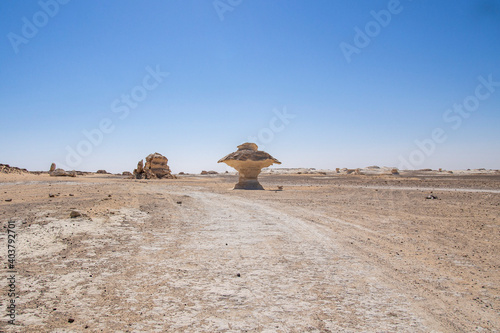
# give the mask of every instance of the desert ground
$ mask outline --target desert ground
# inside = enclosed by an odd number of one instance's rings
[[[51,177],[47,174],[0,174],[0,202],[2,279],[0,331],[11,332],[500,332],[500,172],[468,173],[409,172],[398,175],[346,175],[333,172],[319,173],[265,173],[258,177],[265,191],[231,190],[238,178],[236,174],[184,175],[165,180],[138,180],[110,174],[91,174],[75,177]],[[15,288],[16,316],[14,325],[8,324],[8,295],[7,233],[9,221],[14,222],[16,234]],[[72,211],[80,212],[82,216],[70,217]],[[425,199],[432,193],[438,199]]]

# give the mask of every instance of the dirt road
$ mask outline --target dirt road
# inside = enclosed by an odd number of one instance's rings
[[[268,188],[275,184],[285,184],[285,191],[230,191],[234,177],[188,178],[172,181],[136,181],[100,176],[64,181],[41,178],[1,183],[1,219],[4,230],[9,220],[17,222],[17,326],[1,324],[7,331],[40,332],[315,332],[415,332],[499,331],[500,327],[499,194],[475,183],[466,184],[467,191],[450,191],[447,184],[431,182],[431,187],[441,200],[425,200],[424,190],[413,187],[413,180],[387,185],[385,180],[323,180],[310,177],[266,177]],[[84,217],[68,218],[71,210],[81,211]],[[6,248],[5,231],[0,242]]]

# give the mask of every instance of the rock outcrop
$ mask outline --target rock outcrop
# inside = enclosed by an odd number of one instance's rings
[[[55,169],[53,172],[49,172],[50,176],[63,177],[76,177],[76,171],[68,171],[68,172],[60,168],[57,168],[59,169]]]
[[[146,163],[144,165],[143,160],[139,161],[137,167],[133,173],[136,179],[162,179],[164,178],[169,179],[173,179],[175,178],[167,164],[169,159],[158,153],[147,155],[146,159]]]
[[[30,172],[26,169],[22,169],[17,167],[11,167],[10,165],[6,164],[0,164],[0,171],[1,173],[12,174],[21,174]]]
[[[56,164],[54,163],[52,163],[49,170],[49,173],[55,171],[56,169]]]
[[[258,176],[263,168],[269,167],[273,164],[280,164],[282,163],[264,151],[259,151],[258,146],[254,143],[245,143],[238,146],[238,150],[224,157],[217,162],[220,163],[225,163],[235,169],[239,172],[239,182],[235,185],[234,189],[262,190],[264,189],[258,181]]]

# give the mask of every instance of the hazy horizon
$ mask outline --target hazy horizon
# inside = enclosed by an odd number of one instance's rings
[[[428,1],[395,0],[375,1],[288,1],[200,0],[104,3],[61,0],[30,1],[0,3],[0,29],[3,35],[0,56],[0,136],[1,140],[0,163],[32,170],[48,170],[52,162],[68,170],[96,171],[101,168],[114,173],[133,170],[139,161],[154,151],[166,156],[173,172],[198,173],[202,170],[233,170],[217,161],[245,142],[254,142],[283,163],[280,168],[304,167],[321,169],[360,168],[372,165],[417,169],[500,169],[500,2],[492,0]]]

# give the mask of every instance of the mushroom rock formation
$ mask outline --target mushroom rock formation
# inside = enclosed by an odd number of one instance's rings
[[[218,163],[225,163],[235,169],[239,172],[239,182],[235,185],[234,189],[262,190],[264,189],[257,179],[260,173],[262,168],[268,167],[274,164],[280,164],[282,163],[264,151],[258,151],[258,146],[254,143],[245,143],[238,146],[238,150],[226,156],[218,161]]]
[[[165,178],[172,179],[176,177],[171,174],[171,171],[167,164],[169,159],[158,153],[147,155],[145,164],[143,164],[143,160],[139,161],[137,167],[138,168],[134,170],[134,174],[137,179],[143,179],[141,178],[150,179],[160,179]]]

